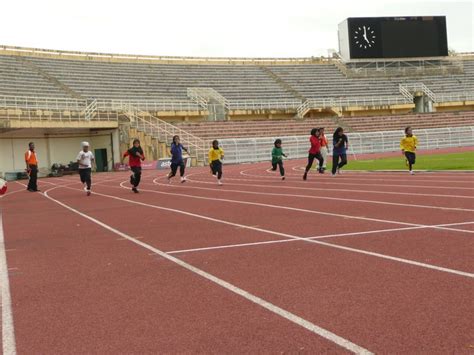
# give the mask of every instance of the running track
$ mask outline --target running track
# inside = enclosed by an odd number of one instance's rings
[[[0,199],[0,269],[2,304],[2,337],[3,353],[245,353],[323,352],[344,353],[472,353],[474,349],[474,234],[474,175],[467,173],[426,173],[410,176],[405,173],[347,173],[337,176],[311,174],[305,183],[301,178],[301,161],[287,161],[287,181],[282,181],[264,164],[224,166],[224,186],[218,187],[206,168],[188,169],[188,183],[167,185],[164,172],[144,171],[140,194],[136,195],[129,190],[128,173],[94,174],[93,196],[86,197],[76,176],[40,180],[41,193],[31,194],[19,183],[10,183],[9,192]]]

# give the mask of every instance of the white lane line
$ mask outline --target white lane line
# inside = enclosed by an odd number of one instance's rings
[[[413,182],[424,182],[422,181],[437,183],[453,183],[472,184],[474,176],[474,173],[470,173],[462,175],[460,173],[456,173],[449,175],[444,175],[439,171],[427,172],[429,171],[420,171],[420,173],[413,176],[408,174],[408,170],[402,170],[398,172],[388,172],[376,173],[373,171],[344,170],[345,174],[339,175],[339,179],[343,180],[378,181],[385,181],[406,182],[412,183]],[[293,173],[288,176],[302,176],[300,175],[304,170],[304,166],[295,166],[288,169],[299,174]],[[262,172],[262,170],[254,169],[250,170],[243,170],[249,176],[260,176],[265,177],[265,175],[252,174],[248,174],[249,171]],[[459,179],[459,176],[464,177],[468,177],[471,179]],[[450,180],[446,178],[456,178],[456,180]]]
[[[377,257],[411,265],[458,275],[474,278],[474,274],[461,271],[418,262],[412,260],[399,258],[377,253],[368,252],[361,249],[350,248],[323,242],[316,240],[311,240],[304,237],[254,227],[219,219],[171,208],[168,208],[136,201],[96,192],[96,195],[101,196],[120,201],[165,211],[214,222],[221,224],[229,225],[267,234],[275,235],[290,239],[294,239],[322,245],[334,248]],[[69,189],[74,189],[69,187],[63,187]],[[412,225],[415,226],[424,226],[422,225]],[[146,190],[150,192],[154,190]]]
[[[44,194],[44,196],[63,207],[81,216],[111,232],[116,234],[182,267],[193,273],[198,275],[244,298],[261,307],[266,309],[279,316],[288,320],[293,323],[302,327],[336,344],[345,349],[357,354],[372,354],[370,351],[315,324],[271,303],[211,274],[191,265],[160,250],[114,228],[55,199],[49,196],[47,190]]]
[[[278,185],[263,185],[230,183],[226,183],[226,185],[233,186],[250,186],[264,188],[271,188],[273,189],[277,186],[279,190],[289,189],[319,191],[349,192],[352,193],[378,194],[389,195],[415,196],[434,197],[453,198],[474,199],[474,196],[470,196],[447,194],[429,194],[412,192],[377,191],[371,190],[349,189],[325,188],[310,187],[306,187],[288,186],[281,182],[281,179],[275,179],[275,183],[280,182]],[[273,182],[271,181],[265,181],[253,179],[242,179],[232,178],[226,177],[225,180],[238,181],[244,181],[264,183],[267,182]],[[208,181],[193,180],[189,180],[191,181],[206,184],[213,184],[212,182]],[[307,182],[303,182],[297,181],[298,184],[304,184],[308,185],[313,186],[313,185]],[[289,181],[293,183],[296,181]]]
[[[145,189],[140,189],[143,191],[159,194],[173,196],[183,197],[195,199],[217,201],[229,203],[248,205],[271,208],[276,209],[280,209],[306,213],[322,215],[334,217],[351,219],[382,223],[391,224],[404,225],[414,227],[421,227],[446,230],[464,233],[474,233],[474,231],[465,230],[461,230],[445,227],[438,227],[435,225],[428,225],[406,222],[374,218],[341,214],[334,213],[315,210],[311,210],[293,207],[245,201],[239,200],[235,200],[212,197],[208,197],[192,195],[181,193],[174,193]],[[119,185],[124,189],[123,182]],[[106,186],[110,188],[118,188],[113,186]]]
[[[360,172],[352,170],[343,170],[342,174],[338,176],[338,181],[344,180],[349,181],[387,181],[410,184],[423,182],[452,183],[472,184],[474,176],[474,172],[462,175],[459,174],[443,175],[439,172],[434,172],[430,173],[426,172],[422,172],[413,176],[408,174],[408,170],[397,173],[376,173],[368,171],[362,171]],[[268,172],[266,166],[249,169],[245,169],[238,172],[238,175],[252,177],[265,178],[270,179],[272,173]],[[290,172],[287,176],[294,177],[301,177],[304,170],[304,166],[289,166],[286,170]],[[319,175],[316,170],[310,170],[315,175]],[[415,187],[426,185],[413,185]],[[441,186],[444,188],[449,188],[449,186]],[[474,189],[473,187],[464,187],[470,189]],[[330,174],[330,169],[325,172]],[[454,180],[449,180],[450,178]]]
[[[0,282],[1,294],[2,316],[2,344],[3,354],[8,355],[12,355],[16,354],[16,348],[12,308],[8,268],[5,247],[5,243],[3,227],[3,218],[0,210]]]
[[[297,194],[275,193],[270,193],[253,191],[235,190],[229,190],[221,187],[217,190],[214,188],[207,188],[190,185],[186,185],[185,189],[196,189],[217,192],[224,192],[248,194],[267,196],[276,196],[305,198],[308,199],[344,201],[360,203],[365,203],[386,205],[399,206],[405,208],[420,208],[435,209],[468,212],[474,212],[474,209],[470,209],[450,207],[446,207],[425,205],[409,204],[390,202],[373,200],[355,199],[334,197],[305,195]],[[169,186],[169,184],[159,183],[157,178],[154,178],[153,183],[160,186]],[[196,180],[188,179],[189,182],[192,182],[203,183]],[[259,186],[255,185],[247,184],[244,186]],[[241,184],[230,184],[229,185],[239,185]]]
[[[166,252],[169,254],[176,254],[194,252],[225,249],[251,246],[255,246],[271,244],[285,243],[299,241],[294,239],[287,239],[283,240],[279,239],[280,240],[274,240],[258,242],[253,242],[236,244],[218,245],[216,246],[176,250]],[[398,228],[366,231],[323,235],[305,238],[303,239],[310,240],[327,239],[332,238],[348,236],[362,236],[374,234],[380,234],[392,232],[408,231],[411,230],[426,229],[426,227],[406,227],[402,228]],[[440,227],[445,226],[453,226],[473,224],[474,222],[462,222],[464,223],[441,224],[436,226]]]
[[[449,190],[455,189],[468,190],[474,190],[474,187],[464,187],[446,186],[413,184],[414,181],[422,183],[424,180],[394,180],[399,182],[402,184],[382,184],[370,181],[377,181],[369,178],[358,178],[349,173],[338,175],[335,178],[329,177],[330,173],[322,175],[316,172],[309,175],[314,177],[312,181],[316,181],[321,184],[353,185],[361,185],[374,186],[384,188],[382,187],[419,188],[448,189]],[[244,171],[239,172],[235,178],[255,180],[257,179],[262,182],[267,181],[278,180],[278,176],[272,176],[268,174],[264,175],[256,174],[249,174]],[[307,182],[302,181],[302,175],[292,174],[288,174],[289,180],[294,182],[296,181],[302,184],[306,184]],[[352,182],[354,181],[364,181],[368,183]],[[473,182],[464,181],[463,183],[469,184]],[[390,181],[386,179],[378,179],[376,180]],[[427,179],[427,182],[435,181]],[[473,177],[474,179],[474,172]]]
[[[441,182],[448,181],[447,178],[458,178],[460,177],[469,178],[473,177],[474,170],[420,170],[420,175],[411,176],[408,174],[408,170],[369,170],[352,170],[346,167],[343,170],[348,174],[355,176],[359,176],[378,177],[383,178],[387,177],[392,178],[403,178],[408,181],[419,178],[429,178],[442,179]],[[293,164],[287,168],[296,171],[303,171],[306,165],[306,160],[300,163],[293,161],[296,164]],[[263,171],[258,167],[250,169],[245,169],[244,172],[255,171]],[[469,182],[471,180],[460,180]]]
[[[93,180],[92,185],[92,189],[95,185],[99,185],[101,184],[115,181],[122,180],[126,177],[122,175],[121,176],[109,177],[111,178],[106,177],[98,179],[97,178],[97,177]],[[67,182],[69,186],[70,185],[77,183],[77,184],[81,184],[80,180],[78,179],[69,179],[57,177],[58,178],[54,178],[55,180],[59,180]],[[50,182],[43,181],[49,184],[56,185],[60,185]]]
[[[410,185],[406,184],[407,185],[401,184],[385,184],[363,183],[356,183],[338,182],[337,176],[335,179],[330,182],[325,179],[324,181],[320,179],[318,180],[318,184],[325,185],[347,185],[351,186],[355,185],[362,186],[391,187],[410,188],[415,188],[419,189],[422,188],[437,189],[460,190],[474,190],[474,188],[470,187],[438,186],[415,185],[411,184]],[[248,174],[241,170],[241,176],[256,177],[261,177],[265,178],[265,176],[256,175]]]

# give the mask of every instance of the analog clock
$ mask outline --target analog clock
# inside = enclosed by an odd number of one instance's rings
[[[353,40],[354,42],[359,48],[364,49],[369,49],[373,47],[374,47],[376,41],[376,37],[374,29],[370,26],[362,25],[363,26],[358,26],[354,31],[353,36]]]

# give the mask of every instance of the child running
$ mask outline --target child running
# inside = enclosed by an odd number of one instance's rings
[[[318,172],[320,173],[324,173],[323,169],[322,168],[323,162],[323,158],[320,152],[319,129],[314,127],[311,131],[310,141],[311,145],[310,151],[309,149],[308,154],[308,163],[305,169],[305,172],[303,176],[303,180],[307,180],[307,174],[308,172],[311,168],[313,164],[315,158],[317,159],[319,163],[318,168]]]
[[[400,146],[402,153],[406,158],[406,162],[409,168],[409,173],[414,176],[413,165],[415,164],[416,156],[416,150],[418,143],[417,136],[413,135],[412,128],[409,126],[405,128],[405,137],[400,140]]]
[[[287,155],[283,153],[281,145],[282,145],[282,143],[281,139],[276,139],[274,143],[274,147],[272,150],[272,171],[276,171],[278,165],[282,181],[283,180],[285,180],[285,171],[283,165],[283,158],[281,157],[287,157]]]
[[[132,190],[135,194],[139,192],[137,188],[139,186],[141,178],[141,172],[142,170],[141,165],[141,161],[145,160],[144,152],[140,144],[140,139],[133,139],[133,146],[125,152],[122,158],[122,163],[125,158],[129,156],[129,166],[133,173],[130,177],[130,182],[132,186]]]
[[[171,150],[170,148],[171,156],[171,171],[167,178],[169,183],[171,183],[171,178],[175,176],[179,166],[180,170],[181,183],[185,183],[186,179],[184,175],[185,171],[185,165],[182,154],[183,149],[189,154],[188,149],[183,146],[180,142],[180,139],[178,135],[175,135],[171,144]]]
[[[211,172],[215,177],[217,173],[218,185],[222,185],[222,180],[221,182],[222,174],[222,161],[221,161],[224,157],[224,153],[223,149],[219,147],[219,145],[218,140],[214,140],[208,154],[208,158],[210,166]]]
[[[86,192],[87,196],[91,196],[91,183],[92,185],[91,176],[92,166],[95,161],[93,153],[89,151],[89,142],[82,142],[81,145],[82,149],[77,156],[76,160],[77,160],[79,166],[79,170],[80,180],[83,185]]]
[[[335,131],[333,135],[333,157],[332,172],[332,176],[336,176],[336,171],[339,175],[341,173],[340,169],[347,164],[347,155],[346,153],[349,146],[347,137],[344,133],[343,127],[338,127]]]
[[[327,137],[326,137],[324,132],[325,128],[323,127],[322,127],[318,130],[320,130],[319,141],[320,139],[321,150],[321,154],[323,158],[323,166],[322,164],[323,171],[325,171],[327,166],[327,157],[329,152],[328,151],[328,142]]]

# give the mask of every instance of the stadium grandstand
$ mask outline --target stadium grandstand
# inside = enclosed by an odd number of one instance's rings
[[[474,3],[441,1],[279,1],[87,1],[26,1],[4,1],[0,45],[0,270],[1,354],[393,354],[474,354],[474,43],[470,25]],[[337,23],[337,35],[329,29]]]
[[[99,148],[105,150],[101,169],[110,170],[120,159],[120,154],[128,145],[131,138],[138,136],[144,141],[147,154],[155,160],[166,157],[171,136],[177,133],[191,147],[193,165],[203,164],[205,151],[211,139],[230,139],[256,137],[305,136],[312,127],[326,126],[329,131],[340,125],[350,133],[397,131],[408,124],[420,129],[428,129],[472,126],[474,114],[474,55],[467,53],[440,58],[399,59],[346,62],[337,54],[330,58],[209,58],[147,56],[61,51],[5,46],[0,46],[0,120],[2,149],[8,150],[14,137],[36,137],[44,140],[44,147],[57,141],[60,145],[68,137],[96,137]],[[67,162],[66,156],[72,153],[65,149],[64,154],[54,157],[49,154],[44,169],[56,162]],[[4,163],[0,170],[4,172],[21,168],[21,159],[13,159],[13,163]]]

